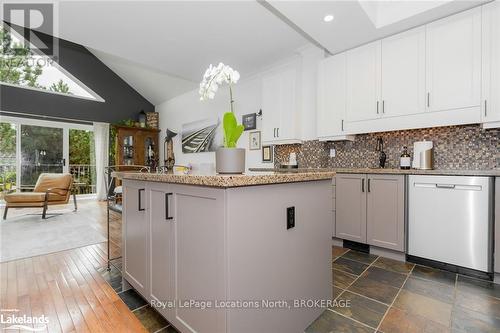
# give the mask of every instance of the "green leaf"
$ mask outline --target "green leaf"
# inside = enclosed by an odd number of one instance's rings
[[[238,125],[234,113],[230,112],[226,112],[223,118],[224,140],[224,144],[226,148],[235,148],[240,137],[244,130],[244,125]]]

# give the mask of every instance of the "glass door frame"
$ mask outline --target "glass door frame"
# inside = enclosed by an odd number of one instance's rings
[[[16,131],[16,191],[20,191],[21,177],[21,158],[22,154],[21,149],[21,125],[38,126],[54,128],[58,128],[63,130],[63,158],[65,162],[63,166],[63,173],[69,172],[69,130],[72,129],[93,131],[93,126],[91,125],[74,123],[70,123],[58,121],[44,120],[29,118],[27,118],[6,116],[0,115],[0,122],[7,122],[15,125]]]

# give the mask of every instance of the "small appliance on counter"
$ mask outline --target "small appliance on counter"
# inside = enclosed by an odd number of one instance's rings
[[[433,141],[420,141],[414,142],[414,153],[412,166],[414,169],[433,170]]]
[[[298,167],[297,159],[296,157],[296,153],[292,152],[289,156],[289,160],[288,163],[281,163],[280,165],[280,169],[297,169]]]

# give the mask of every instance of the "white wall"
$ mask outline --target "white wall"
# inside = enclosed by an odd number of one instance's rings
[[[215,163],[215,153],[207,153],[183,154],[181,146],[181,129],[183,124],[207,118],[222,117],[223,113],[229,111],[229,96],[228,89],[225,85],[218,91],[214,100],[200,101],[198,90],[194,90],[174,98],[156,106],[156,111],[159,112],[161,133],[159,142],[163,142],[167,128],[179,133],[174,139],[174,151],[177,164],[191,164],[195,167],[202,163]],[[299,51],[302,56],[302,65],[298,103],[300,103],[302,136],[305,141],[315,138],[316,128],[316,70],[318,61],[324,56],[322,51],[314,47],[309,47]],[[243,114],[256,113],[261,109],[261,77],[266,72],[260,72],[247,79],[243,78],[233,89],[235,104],[235,112],[239,123]],[[250,131],[245,131],[238,143],[238,147],[246,148],[246,167],[273,167],[272,163],[261,163],[261,150],[248,150],[249,139],[248,135]],[[261,119],[257,118],[257,130],[261,130]],[[163,161],[163,143],[160,148],[160,160]]]

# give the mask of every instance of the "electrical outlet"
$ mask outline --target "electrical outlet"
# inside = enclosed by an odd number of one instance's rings
[[[288,207],[287,210],[287,230],[295,227],[295,207]]]
[[[336,152],[335,148],[330,148],[330,157],[334,157],[336,156]]]

